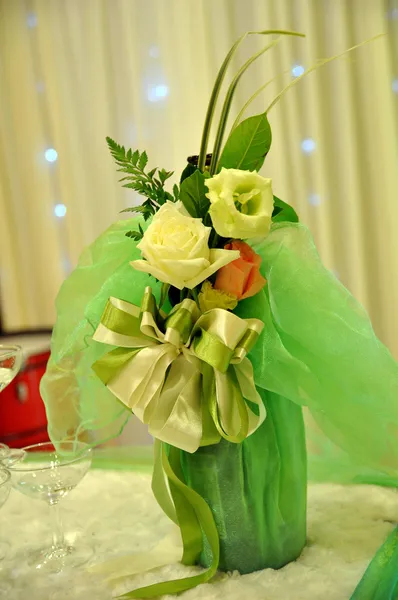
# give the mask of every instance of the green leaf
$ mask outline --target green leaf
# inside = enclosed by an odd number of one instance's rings
[[[292,206],[286,203],[274,195],[274,209],[272,219],[273,222],[281,222],[285,221],[292,222],[298,222],[299,218],[296,212]]]
[[[133,230],[131,231],[127,231],[125,235],[130,238],[137,241],[141,240],[143,236],[143,234],[142,230],[140,231]]]
[[[137,205],[139,206],[135,206],[129,207],[120,211],[121,213],[130,212],[139,212],[143,213],[147,211],[147,207],[143,205]]]
[[[139,158],[140,154],[138,150],[137,150],[132,154],[131,161],[134,166],[136,165]]]
[[[180,191],[178,185],[176,184],[174,184],[173,188],[173,192],[175,200],[177,201],[179,198]]]
[[[215,140],[210,168],[210,172],[213,176],[216,170],[226,126],[235,91],[240,79],[253,62],[263,55],[268,50],[274,47],[278,43],[280,38],[278,38],[264,47],[259,51],[249,58],[234,77],[228,89],[220,117],[219,124]]]
[[[187,178],[195,172],[197,168],[196,166],[190,163],[189,162],[181,174],[180,183],[181,183]]]
[[[123,146],[118,145],[115,141],[108,137],[107,142],[111,153],[118,167],[118,171],[125,175],[120,180],[125,188],[133,189],[141,195],[145,196],[151,200],[152,204],[148,205],[149,215],[154,213],[159,206],[168,200],[174,201],[174,197],[168,192],[164,190],[164,182],[173,175],[173,171],[159,170],[157,167],[146,173],[145,168],[148,162],[148,156],[144,150],[141,154],[139,150],[132,152],[131,148],[127,152]],[[144,218],[148,219],[148,213],[143,211]],[[153,176],[157,171],[159,175],[158,179]],[[132,208],[131,210],[137,212],[141,210]]]
[[[138,165],[141,170],[144,170],[148,162],[148,157],[146,152],[144,150],[139,158]]]
[[[193,217],[201,218],[204,217],[208,210],[210,202],[206,196],[207,189],[205,185],[205,178],[202,172],[197,168],[194,173],[188,177],[181,183],[180,190],[180,199],[187,210]]]
[[[272,139],[272,134],[266,113],[262,113],[248,118],[240,123],[231,133],[226,143],[221,156],[218,171],[222,168],[234,168],[244,170],[254,170],[259,171],[270,148]]]
[[[229,64],[233,56],[240,45],[248,35],[266,35],[271,34],[292,35],[301,37],[305,37],[305,34],[282,30],[268,30],[266,31],[250,31],[243,34],[234,44],[228,53],[219,71],[214,85],[207,110],[201,143],[199,159],[198,164],[198,168],[203,172],[205,165],[205,161],[211,126],[217,101],[224,78]]]

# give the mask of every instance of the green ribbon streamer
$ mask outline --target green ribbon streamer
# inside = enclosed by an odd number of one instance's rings
[[[163,511],[169,518],[173,522],[178,526],[179,524],[175,508],[166,483],[165,474],[162,465],[162,444],[158,439],[154,439],[154,462],[152,478],[152,490],[156,500]]]
[[[188,551],[184,548],[184,555],[186,559],[194,560],[194,552],[199,551],[199,545],[195,545],[195,539],[198,531],[203,532],[207,539],[210,546],[213,558],[210,568],[202,573],[194,576],[155,584],[134,590],[118,597],[123,599],[132,598],[137,599],[154,598],[168,594],[177,594],[190,589],[208,581],[215,575],[219,563],[220,549],[218,533],[210,508],[202,497],[184,483],[181,465],[181,450],[170,446],[170,456],[168,458],[165,445],[161,443],[161,462],[163,470],[169,481],[170,488],[184,500],[184,511],[180,511],[182,503],[177,502],[176,508],[178,521],[181,521],[186,533],[184,541],[188,541],[192,544]]]
[[[173,481],[169,479],[169,484],[175,507],[178,521],[180,527],[184,550],[181,562],[185,565],[194,565],[198,560],[203,548],[203,543],[202,532],[198,518],[194,509],[193,505],[186,501],[186,497],[179,487]],[[184,481],[184,477],[181,466],[180,455],[180,450],[170,445],[169,454],[169,461],[171,469],[180,481]]]
[[[381,546],[372,560],[350,600],[396,600],[398,596],[398,528],[397,526],[388,537],[384,544]]]

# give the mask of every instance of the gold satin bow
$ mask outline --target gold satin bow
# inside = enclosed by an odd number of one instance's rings
[[[149,427],[149,432],[156,438],[183,450],[193,453],[201,446],[218,443],[222,437],[230,441],[239,443],[258,428],[266,417],[265,408],[254,384],[252,365],[247,356],[262,331],[263,323],[256,319],[243,319],[223,309],[213,309],[202,314],[193,300],[185,299],[167,315],[158,310],[151,288],[147,286],[140,308],[117,298],[110,297],[93,338],[97,341],[117,347],[94,363],[93,370],[113,394]],[[254,411],[246,401],[257,406]]]

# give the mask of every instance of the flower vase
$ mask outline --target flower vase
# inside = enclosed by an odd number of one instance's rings
[[[256,432],[238,445],[223,440],[218,444],[201,448],[193,454],[183,453],[182,464],[187,484],[202,496],[211,508],[218,531],[220,542],[220,558],[219,569],[225,571],[238,570],[242,575],[266,568],[277,569],[298,558],[306,542],[306,517],[307,463],[304,426],[301,408],[287,399],[267,391],[259,389],[267,411],[267,418]],[[199,561],[202,566],[209,567],[213,556],[205,539],[204,548]]]

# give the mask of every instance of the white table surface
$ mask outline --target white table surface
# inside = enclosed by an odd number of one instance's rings
[[[373,554],[389,533],[398,517],[398,497],[393,490],[368,486],[345,487],[334,485],[313,485],[309,487],[308,544],[299,560],[278,571],[268,570],[243,576],[236,573],[220,576],[214,583],[203,585],[179,596],[185,600],[203,599],[300,600],[348,600]],[[95,553],[92,563],[103,561],[110,558],[147,550],[171,531],[170,523],[160,510],[150,491],[150,474],[144,472],[95,470],[89,472],[76,489],[60,503],[67,534],[78,542],[83,540],[92,546]],[[50,543],[50,522],[47,505],[36,500],[32,500],[13,490],[7,502],[0,511],[0,539],[9,541],[11,545],[9,556],[0,563],[0,598],[11,600],[109,600],[112,595],[168,578],[185,576],[197,572],[197,568],[188,568],[178,564],[162,568],[156,573],[142,574],[112,590],[104,585],[98,576],[88,575],[84,567],[49,576],[36,571],[25,564],[25,557],[30,548],[39,548]],[[4,592],[5,581],[12,589]]]

